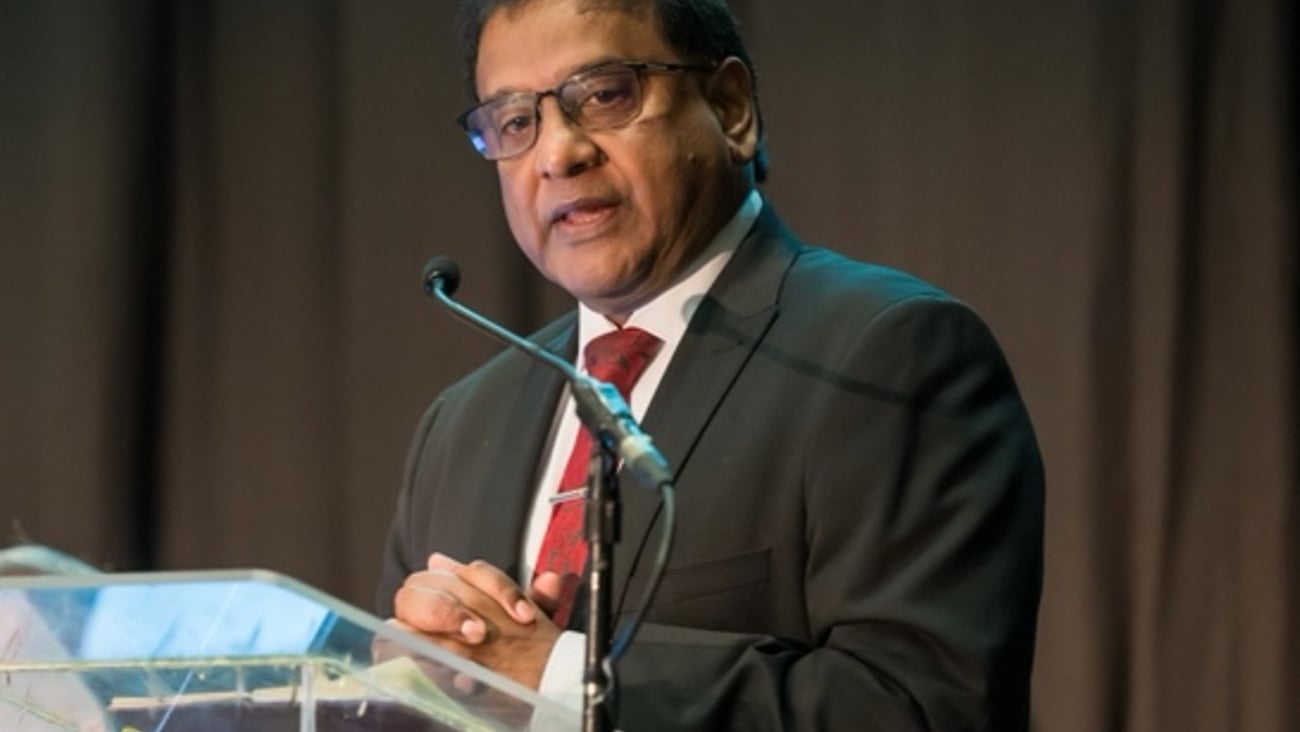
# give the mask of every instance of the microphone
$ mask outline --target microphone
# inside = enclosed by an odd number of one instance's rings
[[[422,282],[425,290],[455,315],[476,328],[546,364],[560,372],[569,382],[579,418],[601,443],[618,454],[628,472],[647,489],[654,491],[673,483],[674,479],[667,462],[633,418],[629,407],[614,386],[581,373],[565,360],[450,298],[460,283],[459,267],[450,258],[435,255],[424,265]]]
[[[423,282],[425,291],[432,295],[437,287],[441,287],[442,291],[449,297],[454,294],[460,284],[460,274],[458,265],[452,260],[446,257],[437,255],[430,258],[423,267]]]

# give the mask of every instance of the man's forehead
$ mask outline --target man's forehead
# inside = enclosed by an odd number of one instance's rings
[[[475,73],[477,92],[480,99],[511,92],[547,88],[586,68],[613,60],[648,60],[662,56],[666,46],[652,10],[653,3],[620,0],[527,0],[500,8],[487,18],[480,33]],[[575,23],[561,22],[566,16],[574,19]]]

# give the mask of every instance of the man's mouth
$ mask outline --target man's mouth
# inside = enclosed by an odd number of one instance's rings
[[[606,217],[616,206],[616,202],[608,199],[585,198],[563,204],[552,211],[551,224],[562,224],[579,226],[599,221]]]

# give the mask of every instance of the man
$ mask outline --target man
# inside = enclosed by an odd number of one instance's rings
[[[765,172],[753,75],[733,20],[720,0],[488,0],[468,7],[467,59],[476,106],[461,119],[476,147],[497,166],[506,216],[518,244],[541,272],[574,295],[580,308],[536,334],[538,343],[574,358],[613,331],[653,334],[644,372],[630,389],[631,407],[676,470],[679,526],[673,558],[646,625],[618,669],[621,729],[1024,730],[1041,568],[1042,474],[1037,448],[1012,377],[991,334],[969,309],[915,278],[805,245],[787,231],[753,186]],[[559,377],[524,356],[507,351],[443,393],[426,414],[416,436],[387,549],[379,602],[399,624],[544,693],[575,692],[582,636],[555,623],[572,612],[571,570],[552,551],[564,493],[552,508],[578,430]],[[614,597],[630,613],[647,574],[658,515],[655,496],[626,488],[623,532],[615,557]]]

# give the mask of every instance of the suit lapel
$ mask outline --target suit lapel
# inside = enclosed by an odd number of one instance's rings
[[[505,424],[510,425],[512,436],[500,436],[504,445],[517,445],[516,449],[502,449],[485,471],[486,478],[479,484],[492,498],[475,502],[474,530],[470,538],[470,556],[461,559],[483,558],[513,576],[518,575],[523,535],[542,461],[542,452],[549,436],[556,407],[565,380],[559,373],[518,353],[519,358],[530,360],[519,388],[507,409]],[[576,348],[576,318],[567,316],[539,340],[540,345],[565,358],[571,358]]]
[[[693,451],[705,428],[777,314],[780,287],[800,245],[782,225],[769,205],[764,207],[754,225],[694,315],[642,423],[678,476],[690,459],[708,460],[707,454],[695,458]],[[623,533],[615,552],[613,593],[618,612],[629,602],[638,604],[640,597],[627,598],[628,578],[637,568],[660,510],[660,498],[627,480],[623,488]]]

